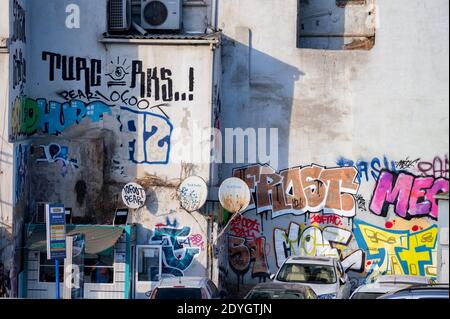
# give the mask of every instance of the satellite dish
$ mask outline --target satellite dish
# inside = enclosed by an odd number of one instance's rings
[[[250,190],[247,184],[242,180],[238,178],[233,177],[225,180],[221,185],[219,189],[219,200],[223,208],[232,213],[238,213],[242,212],[249,206],[251,198]]]
[[[146,193],[144,188],[138,184],[134,183],[130,183],[126,185],[125,186],[122,191],[122,199],[124,203],[127,207],[132,209],[136,209],[140,208],[144,206],[146,201]]]
[[[182,208],[191,213],[200,209],[205,205],[207,199],[208,193],[208,187],[205,181],[200,177],[196,176],[192,176],[185,179],[180,185],[178,191],[178,195],[180,202]]]

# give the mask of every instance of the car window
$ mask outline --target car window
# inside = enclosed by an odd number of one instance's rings
[[[303,264],[284,264],[281,269],[276,279],[279,281],[284,282],[313,283],[311,284],[333,284],[337,282],[335,270],[333,266],[325,265]]]
[[[155,297],[155,299],[167,299],[171,300],[188,299],[202,299],[201,289],[199,288],[158,288]]]
[[[376,299],[381,296],[385,294],[383,293],[374,293],[362,292],[358,292],[353,295],[351,299]]]
[[[251,291],[247,297],[246,299],[254,299],[252,300],[259,299],[305,299],[305,295],[300,291],[286,290],[262,290],[256,289],[252,291]]]

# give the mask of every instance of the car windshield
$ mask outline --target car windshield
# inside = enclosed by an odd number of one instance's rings
[[[352,299],[376,299],[381,296],[385,294],[381,293],[375,293],[361,292],[359,293],[355,293],[352,297]]]
[[[299,291],[287,290],[269,290],[265,289],[267,290],[254,290],[250,293],[246,299],[254,299],[252,300],[259,299],[305,299],[305,297],[303,293]]]
[[[168,299],[172,300],[187,299],[202,299],[201,289],[199,288],[158,288],[155,297],[155,299]]]
[[[332,284],[336,283],[336,276],[335,272],[334,267],[326,265],[302,264],[285,264],[280,271],[276,279],[282,282],[296,282],[300,283],[321,284]]]

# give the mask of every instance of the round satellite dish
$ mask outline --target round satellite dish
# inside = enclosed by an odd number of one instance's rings
[[[251,198],[250,190],[247,184],[242,180],[238,178],[233,177],[225,180],[221,185],[219,189],[219,200],[223,208],[232,213],[238,213],[242,212],[249,206]]]
[[[181,206],[184,209],[188,212],[193,212],[198,210],[202,208],[205,204],[207,199],[208,193],[208,187],[205,181],[200,177],[196,176],[192,176],[184,180],[179,187],[178,194]]]
[[[122,191],[122,199],[124,203],[127,207],[132,209],[136,209],[140,208],[144,206],[146,201],[146,193],[144,188],[138,184],[134,183],[130,183],[126,185],[125,186]]]

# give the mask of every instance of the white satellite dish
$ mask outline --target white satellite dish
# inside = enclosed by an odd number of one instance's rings
[[[141,185],[134,183],[130,183],[126,185],[125,185],[122,191],[122,199],[124,203],[127,207],[132,209],[136,209],[140,208],[144,206],[146,201],[146,194],[145,190]]]
[[[182,208],[191,213],[200,209],[205,205],[207,199],[208,193],[208,187],[205,181],[200,177],[196,176],[192,176],[185,179],[180,185],[178,191],[178,195],[180,202]]]
[[[250,190],[247,184],[242,180],[238,178],[232,177],[233,178],[226,179],[221,185],[219,189],[219,200],[223,208],[232,213],[240,213],[244,211],[250,204],[251,196]]]

